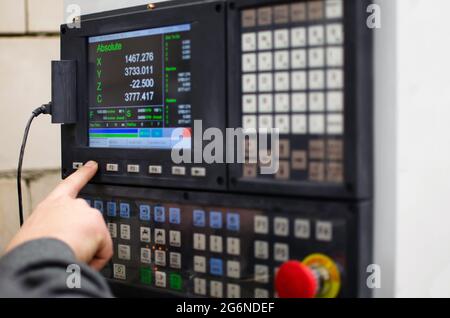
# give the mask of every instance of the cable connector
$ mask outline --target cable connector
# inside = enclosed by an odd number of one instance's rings
[[[52,113],[52,102],[47,103],[49,104],[45,104],[39,107],[32,111],[32,114],[35,116],[33,117],[37,117],[42,114],[47,114],[51,115]]]

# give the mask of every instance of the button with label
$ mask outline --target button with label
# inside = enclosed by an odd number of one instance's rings
[[[256,54],[254,53],[251,53],[247,54],[243,54],[242,57],[242,71],[245,72],[255,72],[257,63],[256,62]]]
[[[223,274],[223,260],[221,259],[215,258],[211,258],[209,263],[210,267],[210,274],[217,276],[222,276]]]
[[[319,241],[329,242],[332,241],[333,237],[333,227],[331,222],[321,221],[317,221],[316,224],[316,239]]]
[[[170,261],[170,266],[171,268],[180,269],[181,267],[181,253],[172,252],[171,251],[169,255]]]
[[[241,298],[241,288],[239,285],[235,284],[227,284],[227,297],[230,298]]]
[[[240,279],[241,275],[240,271],[240,262],[236,261],[227,261],[227,275],[229,278]]]
[[[312,134],[324,134],[325,132],[325,120],[324,115],[320,114],[309,115],[309,133]]]
[[[256,50],[256,43],[257,45],[256,38],[256,33],[244,33],[242,36],[242,51],[247,52]]]
[[[275,217],[274,220],[274,234],[278,236],[282,236],[287,237],[289,234],[289,220],[286,218],[279,217]]]
[[[288,91],[290,86],[289,72],[279,72],[275,74],[275,90],[278,91]]]
[[[205,227],[206,223],[205,211],[201,210],[194,210],[193,213],[193,222],[194,226],[199,227]]]
[[[194,278],[194,293],[198,295],[201,295],[205,296],[206,294],[206,280],[201,278]]]
[[[326,18],[331,19],[337,18],[341,18],[343,15],[343,0],[327,0],[325,3],[325,10]]]
[[[324,45],[324,34],[325,36],[324,26],[320,25],[316,25],[314,26],[310,26],[308,29],[308,41],[310,46],[315,46]]]
[[[243,98],[243,112],[246,113],[255,113],[257,108],[256,95],[244,95]]]
[[[140,166],[138,165],[127,165],[127,172],[130,173],[139,173],[140,171]]]
[[[125,265],[119,264],[113,264],[113,276],[115,279],[126,280],[126,269]]]
[[[273,96],[270,94],[260,94],[258,98],[258,111],[261,113],[271,113],[273,109]]]
[[[121,238],[125,240],[130,240],[131,234],[130,225],[125,224],[121,224],[120,226],[120,230]]]
[[[122,260],[130,260],[131,258],[131,250],[129,245],[125,245],[119,244],[118,247],[118,258]]]
[[[258,50],[271,50],[273,46],[272,33],[271,31],[263,31],[258,33]]]
[[[210,251],[213,252],[218,253],[222,253],[223,251],[223,240],[221,236],[211,235],[210,238]]]
[[[285,49],[289,47],[289,31],[290,30],[286,29],[275,30],[274,37],[275,45],[274,45],[276,49]]]
[[[289,51],[277,51],[275,54],[275,69],[278,70],[285,70],[289,69],[290,63],[290,56]]]
[[[211,297],[216,298],[222,298],[223,296],[223,283],[218,281],[211,281],[210,284],[210,293]]]
[[[273,68],[273,56],[272,52],[263,52],[258,54],[258,70],[261,71],[271,71]]]
[[[194,232],[193,239],[193,248],[197,250],[205,250],[206,248],[206,238],[205,234],[195,233]]]
[[[206,258],[202,256],[194,256],[194,271],[200,273],[206,273]]]
[[[343,66],[344,62],[344,52],[342,47],[330,47],[328,48],[327,49],[327,66],[336,67],[338,67]]]
[[[269,281],[269,267],[265,265],[255,265],[254,270],[254,278],[255,282],[260,283],[268,283]]]
[[[311,92],[309,96],[309,108],[310,112],[323,112],[325,109],[325,94],[321,92]]]
[[[106,163],[106,171],[109,172],[118,172],[119,170],[119,165],[117,164],[108,163],[107,165]]]
[[[288,260],[289,258],[289,248],[288,244],[282,243],[275,243],[274,246],[274,257],[275,261],[283,262]]]
[[[291,43],[292,47],[305,47],[306,45],[306,29],[303,27],[296,27],[298,28],[293,28],[291,31]]]
[[[325,63],[325,53],[323,48],[314,48],[309,50],[309,67],[314,68],[319,67],[323,67]]]
[[[240,254],[240,239],[238,238],[227,237],[227,253],[231,255],[239,256]]]
[[[242,120],[243,128],[246,131],[252,131],[252,129],[254,133],[256,133],[257,123],[257,117],[252,115],[246,115],[248,116],[243,116]]]
[[[289,94],[283,94],[276,94],[275,97],[275,111],[279,113],[284,113],[289,112],[290,98]]]
[[[244,93],[255,93],[256,91],[256,86],[257,82],[256,78],[256,74],[247,74],[242,76],[242,89]]]
[[[269,291],[266,289],[256,288],[255,291],[255,298],[269,298]]]
[[[181,247],[181,233],[180,231],[176,231],[170,230],[169,234],[170,238],[169,240],[170,246],[177,247]]]
[[[306,51],[302,49],[296,49],[298,50],[293,50],[291,53],[291,67],[294,69],[303,69],[307,67]]]
[[[166,274],[165,272],[157,271],[155,273],[155,284],[157,287],[164,288],[166,287]]]
[[[117,204],[114,202],[107,202],[107,216],[112,217],[116,217],[117,215]]]
[[[149,174],[154,174],[152,175],[158,174],[162,174],[162,166],[156,165],[150,165],[148,170],[149,172]]]
[[[256,26],[256,10],[252,9],[250,9],[242,11],[241,19],[242,27],[249,28],[247,27],[252,27]]]
[[[327,73],[327,87],[330,89],[342,89],[344,85],[344,75],[342,70],[338,69],[334,70],[328,70]]]
[[[344,131],[344,119],[342,114],[330,114],[328,115],[327,116],[327,133],[330,134],[338,135],[342,135]]]
[[[186,174],[186,168],[181,166],[176,166],[172,167],[172,175],[179,176],[185,176]]]
[[[271,115],[260,115],[258,118],[258,129],[261,131],[269,132],[272,127],[273,129],[273,116]]]
[[[290,132],[290,120],[289,115],[276,115],[275,118],[275,128],[279,129],[279,133],[282,134],[289,134]]]
[[[325,86],[325,76],[324,71],[318,70],[314,70],[316,71],[310,71],[309,74],[309,88],[317,90],[318,89],[323,89]]]
[[[111,238],[117,238],[117,224],[113,223],[108,223],[108,228]]]
[[[154,218],[155,222],[164,223],[165,221],[165,208],[162,206],[155,206],[154,209]]]
[[[295,112],[306,112],[307,108],[307,98],[305,93],[296,93],[292,94],[292,111]]]
[[[344,97],[343,92],[339,91],[334,91],[336,92],[328,92],[327,95],[327,110],[330,112],[339,112],[343,111],[344,99]]]
[[[181,220],[181,215],[180,208],[169,208],[169,222],[172,224],[180,224]]]
[[[141,242],[150,243],[151,239],[151,229],[148,227],[140,227],[140,240]]]
[[[221,212],[213,211],[209,213],[210,223],[210,227],[214,229],[221,229],[222,227],[222,214]]]
[[[155,234],[155,243],[157,244],[164,245],[166,244],[165,231],[164,229],[157,229],[157,228],[153,231],[155,231],[154,236]]]
[[[269,92],[273,90],[273,77],[272,73],[260,73],[258,76],[258,88],[260,92]]]
[[[295,71],[291,73],[292,89],[295,90],[306,90],[307,86],[306,76],[306,72],[302,71]]]
[[[309,239],[310,237],[310,221],[305,219],[297,219],[295,220],[294,229],[295,236],[296,238],[305,239]]]
[[[342,24],[335,23],[337,24],[331,24],[327,26],[327,43],[332,45],[336,45],[343,44],[344,39],[344,35],[343,26]]]
[[[269,220],[267,216],[256,215],[254,218],[254,229],[255,233],[260,234],[268,234],[269,232]]]
[[[307,119],[306,115],[292,115],[292,133],[295,134],[306,134],[308,130],[307,123]]]
[[[104,212],[103,201],[98,200],[94,200],[94,208],[98,210],[102,213]]]
[[[154,251],[155,257],[155,264],[159,266],[166,266],[166,252],[161,250],[156,250]]]
[[[148,264],[152,263],[151,262],[151,250],[148,248],[141,248],[140,251],[140,257],[141,263]]]
[[[120,217],[123,218],[130,218],[130,204],[126,203],[120,203]]]
[[[269,249],[268,242],[264,241],[258,241],[258,240],[254,242],[254,254],[255,258],[260,259],[268,259],[269,257]]]

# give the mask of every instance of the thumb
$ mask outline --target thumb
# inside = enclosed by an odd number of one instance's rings
[[[93,178],[96,173],[98,169],[98,164],[93,161],[89,161],[82,167],[75,172],[60,183],[50,195],[49,198],[54,198],[62,196],[68,196],[72,198],[76,198],[78,194],[85,185]]]

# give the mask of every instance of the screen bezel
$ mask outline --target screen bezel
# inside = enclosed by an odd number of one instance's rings
[[[186,175],[182,177],[172,176],[171,167],[177,165],[172,163],[171,150],[163,149],[139,149],[97,148],[89,147],[88,128],[89,124],[88,117],[88,38],[94,36],[189,23],[191,27],[192,54],[191,69],[197,71],[192,73],[192,120],[203,119],[203,129],[214,126],[224,131],[226,124],[226,65],[226,39],[225,35],[226,21],[224,1],[211,1],[200,3],[185,3],[176,1],[172,3],[163,3],[155,9],[149,10],[147,6],[142,6],[81,17],[81,28],[70,28],[66,25],[61,26],[61,60],[77,60],[77,123],[73,125],[62,125],[62,173],[64,178],[74,171],[73,162],[99,161],[101,169],[92,182],[97,183],[121,184],[212,189],[224,189],[226,185],[226,165],[181,164],[186,168]],[[190,175],[190,168],[204,166],[208,172],[205,178],[195,178]],[[138,175],[126,174],[126,164],[140,164],[142,172]],[[121,162],[121,170],[117,173],[109,173],[105,170],[106,164]],[[162,175],[150,175],[146,170],[149,165],[160,165],[163,169]],[[195,87],[208,87],[208,89],[195,90]]]

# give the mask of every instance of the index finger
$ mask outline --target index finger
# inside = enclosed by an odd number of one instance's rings
[[[89,161],[83,166],[59,184],[50,195],[49,197],[57,197],[67,195],[72,198],[76,198],[78,194],[81,190],[92,178],[96,173],[98,169],[98,164],[93,161]]]

